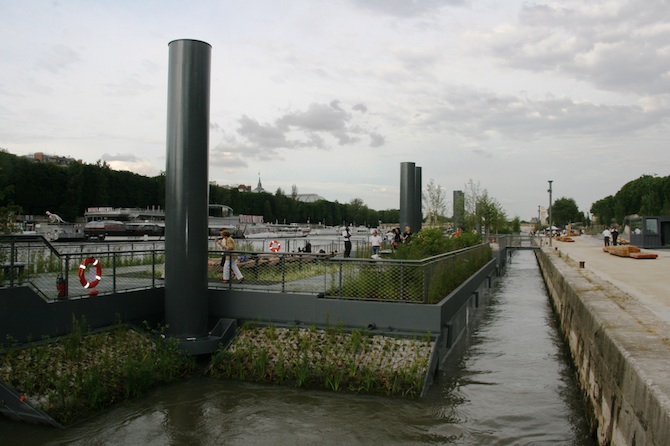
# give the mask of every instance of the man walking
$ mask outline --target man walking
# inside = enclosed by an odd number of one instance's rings
[[[350,231],[348,226],[345,226],[344,230],[343,230],[342,234],[344,241],[344,255],[345,259],[350,257],[352,248],[351,237]]]

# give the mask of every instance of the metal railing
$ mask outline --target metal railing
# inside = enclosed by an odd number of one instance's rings
[[[337,298],[432,303],[441,299],[491,259],[491,249],[487,243],[477,246],[421,260],[395,260],[391,258],[344,258],[330,254],[308,253],[278,253],[236,251],[223,253],[223,256],[232,256],[244,277],[242,283],[231,273],[230,282],[223,283],[222,251],[210,251],[208,262],[208,288],[281,293],[304,293]],[[45,298],[51,300],[83,297],[164,286],[165,252],[163,243],[131,242],[118,244],[96,243],[56,246],[39,236],[31,238],[17,237],[0,237],[0,259],[5,267],[0,273],[0,287],[11,287],[28,285]]]
[[[548,238],[543,236],[535,235],[506,234],[498,236],[497,241],[501,250],[507,248],[540,248],[544,240],[548,240]]]
[[[164,269],[164,247],[148,242],[120,244],[94,244],[86,243],[55,246],[41,236],[23,237],[2,236],[0,240],[0,260],[4,266],[0,274],[0,286],[7,287],[28,285],[43,297],[50,300],[81,297],[98,294],[107,294],[162,286],[162,277]],[[97,262],[89,262],[85,259],[93,259]]]

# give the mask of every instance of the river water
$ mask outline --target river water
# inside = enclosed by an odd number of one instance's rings
[[[517,251],[509,262],[506,274],[494,291],[491,300],[456,352],[449,357],[449,367],[441,371],[426,397],[416,400],[293,389],[285,387],[216,380],[204,377],[158,389],[140,399],[128,402],[99,415],[62,430],[0,420],[0,444],[91,445],[309,445],[559,445],[592,446],[596,444],[589,436],[579,391],[557,330],[543,282],[533,252]]]

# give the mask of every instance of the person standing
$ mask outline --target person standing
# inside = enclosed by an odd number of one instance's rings
[[[235,251],[236,247],[235,243],[229,231],[222,229],[220,232],[221,238],[215,242],[220,245],[224,251],[223,255],[225,260],[223,264],[223,282],[228,283],[230,279],[230,274],[231,268],[238,281],[243,283],[244,278],[236,262],[236,258],[231,254],[227,255],[225,251]]]
[[[398,228],[394,228],[392,232],[393,232],[392,247],[393,250],[398,247],[399,244],[401,243],[402,239],[399,226]]]
[[[352,249],[351,236],[350,231],[348,226],[345,226],[344,231],[343,229],[342,234],[344,241],[344,256],[345,258],[349,258],[351,254]]]
[[[377,230],[373,230],[372,236],[370,238],[370,242],[372,250],[372,255],[374,256],[379,255],[379,254],[381,247],[382,241],[382,237],[378,234]]]
[[[408,224],[405,228],[405,231],[402,235],[402,242],[405,243],[409,243],[411,238],[412,232],[411,234],[411,229],[409,225]]]
[[[618,231],[616,227],[613,227],[611,231],[612,244],[613,246],[617,246],[618,242],[618,235],[619,235]]]
[[[606,227],[603,232],[604,241],[604,245],[606,246],[610,246],[610,243],[611,231]]]

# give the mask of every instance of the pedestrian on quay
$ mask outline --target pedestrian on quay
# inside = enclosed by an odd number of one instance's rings
[[[374,256],[378,256],[380,252],[382,242],[382,238],[378,233],[376,229],[374,229],[372,235],[370,238],[370,242],[372,250],[372,255]]]
[[[610,238],[612,234],[611,233],[610,229],[606,227],[603,232],[604,242],[604,246],[610,246]]]
[[[224,251],[222,259],[223,271],[223,283],[229,283],[231,269],[240,283],[244,281],[244,277],[237,264],[237,258],[231,254],[227,255],[225,251],[235,251],[236,247],[235,243],[231,235],[230,231],[223,229],[220,232],[221,238],[217,239],[216,242]]]
[[[613,227],[611,231],[612,244],[613,246],[617,246],[618,242],[618,235],[619,235],[618,231],[616,227]]]
[[[347,224],[342,232],[342,236],[344,240],[344,256],[345,258],[349,258],[351,254],[352,249],[351,236],[350,232],[349,227]]]

